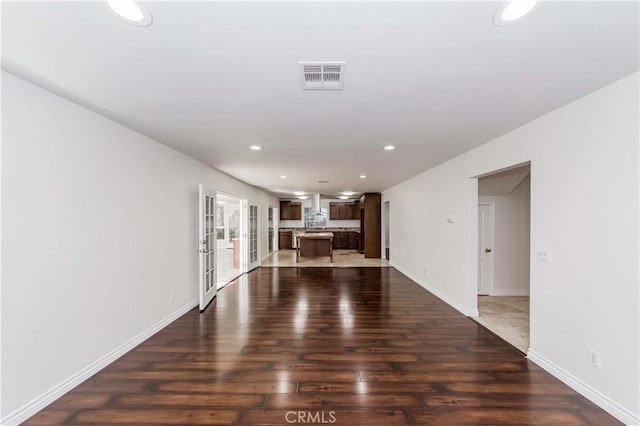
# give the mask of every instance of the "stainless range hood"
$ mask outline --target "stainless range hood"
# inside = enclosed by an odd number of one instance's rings
[[[327,226],[327,216],[326,209],[323,213],[320,202],[320,193],[313,193],[311,197],[311,208],[305,208],[304,223],[305,228],[323,228]]]
[[[316,193],[312,194],[312,209],[311,207],[312,212],[317,213],[321,212],[320,201],[320,195],[319,193]]]

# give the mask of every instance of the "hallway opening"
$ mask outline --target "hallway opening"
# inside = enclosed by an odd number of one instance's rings
[[[530,163],[502,170],[478,178],[478,309],[479,315],[475,320],[495,333],[524,353],[529,350],[529,331],[530,313],[529,304],[530,282]]]
[[[241,275],[242,271],[244,244],[242,236],[242,199],[231,195],[218,192],[216,199],[216,249],[217,285],[219,289],[234,279]]]

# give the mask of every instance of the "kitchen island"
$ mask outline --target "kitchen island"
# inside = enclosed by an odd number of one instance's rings
[[[334,234],[331,232],[318,232],[314,233],[300,233],[294,234],[296,241],[296,262],[300,262],[300,257],[309,257],[330,256],[330,261],[333,261],[333,242]]]

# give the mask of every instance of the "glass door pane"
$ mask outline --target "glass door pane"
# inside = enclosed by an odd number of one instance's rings
[[[257,235],[258,231],[258,207],[251,205],[249,209],[249,263],[252,264],[257,262],[258,258],[258,239]]]

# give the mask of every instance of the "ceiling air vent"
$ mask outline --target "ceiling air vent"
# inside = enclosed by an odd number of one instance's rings
[[[304,90],[342,90],[344,77],[345,62],[300,62],[302,73],[302,85]]]

